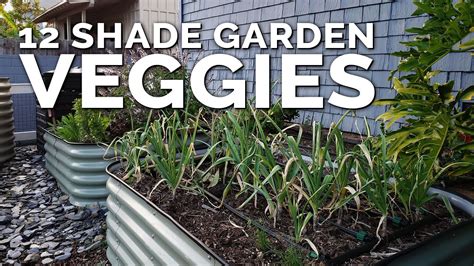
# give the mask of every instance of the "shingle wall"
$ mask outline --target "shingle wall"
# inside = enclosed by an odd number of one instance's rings
[[[399,59],[389,54],[405,48],[399,43],[411,38],[404,30],[409,27],[422,26],[425,17],[410,17],[415,8],[411,0],[250,0],[182,0],[183,22],[202,22],[201,40],[203,47],[202,51],[190,50],[189,68],[200,58],[210,54],[223,53],[234,55],[244,63],[245,68],[234,75],[224,70],[214,70],[210,75],[212,81],[209,90],[218,89],[221,85],[220,79],[245,78],[248,82],[247,92],[252,95],[254,91],[254,54],[267,53],[271,55],[272,82],[281,80],[281,53],[321,53],[325,54],[323,67],[303,68],[300,74],[320,75],[320,88],[300,88],[299,96],[325,96],[325,108],[318,110],[301,110],[297,122],[304,122],[312,120],[321,121],[327,127],[341,117],[345,110],[326,104],[332,90],[351,95],[351,90],[339,86],[332,81],[329,75],[329,67],[336,56],[348,53],[356,53],[370,56],[374,61],[369,71],[351,71],[371,80],[376,88],[376,98],[392,97],[394,93],[388,80],[389,72],[397,66]],[[247,50],[221,50],[213,40],[213,31],[217,25],[224,22],[231,22],[239,25],[241,34],[245,34],[250,23],[259,22],[266,39],[269,39],[270,23],[283,22],[290,24],[295,29],[298,22],[316,23],[324,34],[324,24],[330,22],[358,23],[363,30],[366,22],[374,22],[374,49],[368,49],[361,45],[356,49],[334,50],[322,50],[323,44],[312,50],[288,50],[281,48],[275,50],[255,48]],[[457,87],[466,87],[474,83],[474,62],[469,54],[455,54],[438,63],[436,67],[451,72],[443,73],[437,80],[455,79]],[[378,128],[374,119],[385,111],[384,107],[372,106],[356,111],[354,117],[345,120],[342,126],[343,130],[357,133],[364,128],[363,117],[367,117],[373,131]],[[275,98],[281,94],[280,84],[277,84],[274,91]],[[291,43],[296,43],[296,32]]]
[[[9,77],[11,85],[18,84],[27,84],[25,85],[31,89],[17,91],[14,85],[12,89],[12,98],[14,106],[15,132],[21,132],[36,131],[36,98],[29,84],[30,82],[23,65],[18,55],[4,54],[0,54],[0,77]],[[59,57],[50,55],[37,55],[36,58],[38,64],[41,71],[42,72],[50,71],[55,69]],[[80,66],[80,59],[78,56],[72,66]]]
[[[9,77],[11,83],[30,83],[24,67],[18,55],[4,55],[0,54],[0,76]],[[55,69],[57,61],[59,57],[58,56],[40,55],[36,57],[38,65],[41,71],[44,72]]]

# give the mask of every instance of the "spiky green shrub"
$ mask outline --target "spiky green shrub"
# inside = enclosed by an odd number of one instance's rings
[[[82,101],[79,99],[74,102],[73,113],[63,117],[53,128],[54,133],[65,140],[70,142],[87,143],[102,143],[110,140],[110,136],[108,133],[108,127],[109,129],[111,119],[106,113],[100,110],[92,109],[82,109]]]

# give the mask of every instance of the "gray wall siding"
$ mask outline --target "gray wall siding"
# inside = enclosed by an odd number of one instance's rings
[[[327,127],[341,117],[345,110],[330,105],[326,102],[333,90],[350,96],[354,94],[352,90],[339,86],[332,81],[329,75],[329,68],[333,60],[339,55],[347,53],[356,53],[370,56],[374,61],[369,71],[351,70],[358,75],[371,79],[376,88],[376,98],[392,97],[394,93],[388,80],[389,72],[398,65],[398,58],[389,54],[405,48],[399,43],[410,38],[404,28],[422,26],[425,17],[410,17],[415,8],[411,0],[398,0],[394,1],[382,0],[261,0],[183,0],[182,6],[183,14],[183,22],[201,22],[203,27],[201,35],[202,51],[190,50],[189,68],[199,59],[209,54],[222,53],[232,54],[243,61],[245,68],[234,75],[224,70],[216,70],[211,72],[212,81],[209,90],[218,89],[221,85],[220,79],[243,78],[248,80],[248,93],[251,98],[254,91],[254,54],[267,53],[271,55],[272,82],[281,80],[281,53],[324,53],[324,67],[304,67],[299,74],[320,75],[320,88],[299,88],[299,96],[325,96],[325,108],[318,110],[301,110],[298,122],[304,122],[312,120],[321,121]],[[298,22],[314,23],[320,26],[324,36],[324,24],[330,22],[357,23],[363,30],[366,22],[374,22],[374,49],[368,49],[361,45],[356,49],[334,50],[322,50],[323,44],[312,50],[288,50],[281,48],[273,50],[269,49],[252,48],[248,50],[221,50],[213,40],[213,32],[217,25],[224,22],[233,22],[240,26],[241,35],[245,34],[250,23],[258,22],[265,34],[265,38],[269,39],[270,23],[283,22],[290,24],[295,29]],[[474,62],[469,54],[456,54],[438,63],[436,67],[450,72],[442,74],[438,80],[454,79],[458,87],[466,87],[473,82]],[[371,106],[357,111],[353,117],[345,120],[342,126],[343,130],[356,133],[360,131],[364,133],[363,117],[367,117],[374,133],[378,127],[374,119],[385,111],[384,107]],[[280,96],[281,88],[278,82],[274,91],[275,98]],[[292,43],[296,43],[296,34],[294,34]]]
[[[10,77],[10,83],[30,83],[24,67],[18,55],[0,55],[0,76]],[[35,57],[39,67],[42,72],[44,72],[55,69],[57,61],[59,57],[55,56],[40,55]]]
[[[36,131],[36,97],[31,88],[27,90],[16,91],[15,86],[12,87],[12,98],[14,106],[15,132],[21,132]],[[11,85],[20,84],[26,84],[26,87],[30,87],[30,82],[22,63],[18,55],[12,55],[0,54],[0,77],[9,77]],[[59,56],[43,55],[37,55],[36,57],[39,67],[42,72],[50,71],[55,69]],[[78,57],[74,63],[74,66],[80,66],[80,57]]]

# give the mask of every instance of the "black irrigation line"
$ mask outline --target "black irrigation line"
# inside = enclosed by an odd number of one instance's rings
[[[386,244],[394,240],[404,236],[414,231],[423,226],[431,224],[439,220],[439,218],[431,214],[419,221],[408,225],[398,230],[384,238],[379,244]],[[333,259],[328,260],[328,265],[339,265],[349,260],[360,256],[365,253],[370,252],[378,243],[377,239],[369,242],[365,244],[349,251]]]
[[[251,224],[268,235],[297,249],[307,254],[311,254],[312,250],[306,248],[296,243],[287,236],[277,233],[247,216],[243,213],[223,201],[223,206],[232,213],[241,219]],[[205,194],[217,202],[221,202],[221,200],[217,197],[205,189],[201,189]],[[326,256],[318,252],[319,253],[318,258],[324,261],[328,259]]]
[[[341,231],[353,237],[357,240],[362,242],[366,242],[371,241],[374,239],[372,235],[371,237],[366,231],[359,230],[361,231],[356,231],[345,227],[336,223],[330,221],[326,221],[326,223],[328,223],[337,228]]]
[[[455,235],[457,233],[463,233],[463,231],[469,230],[469,228],[473,227],[474,223],[474,219],[472,218],[468,220],[455,225],[445,231],[410,247],[401,251],[396,254],[382,260],[375,264],[380,266],[389,264],[398,261],[396,260],[402,258],[405,256],[422,248],[431,243],[431,244],[438,241],[446,241],[446,238],[451,235]],[[469,254],[468,250],[465,251]]]
[[[339,265],[351,259],[359,257],[365,253],[370,252],[377,244],[382,245],[389,243],[414,231],[423,226],[432,224],[440,220],[440,218],[434,215],[430,214],[418,222],[408,224],[384,238],[379,242],[377,238],[371,236],[365,235],[363,239],[358,239],[356,234],[360,233],[337,224],[338,223],[331,222],[329,223],[345,233],[355,237],[358,240],[364,243],[360,246],[349,251],[335,258],[330,258],[329,256],[319,253],[318,259],[319,259],[329,265]],[[286,235],[278,233],[250,218],[242,212],[223,202],[223,206],[232,213],[241,219],[251,224],[268,235],[297,249],[304,252],[306,254],[310,254],[311,250],[296,243]],[[217,202],[221,202],[223,201],[210,192],[201,188],[201,189],[205,194]]]

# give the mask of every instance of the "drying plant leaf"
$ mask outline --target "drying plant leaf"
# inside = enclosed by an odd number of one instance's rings
[[[450,215],[452,220],[453,220],[454,224],[458,224],[459,223],[459,219],[456,217],[455,212],[452,206],[450,201],[445,197],[442,197],[443,203],[444,201],[445,206],[448,211]]]

